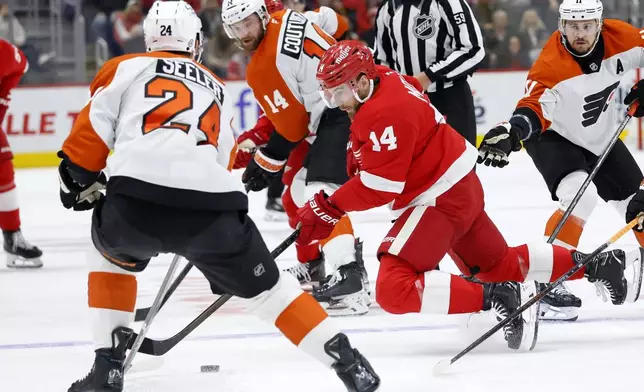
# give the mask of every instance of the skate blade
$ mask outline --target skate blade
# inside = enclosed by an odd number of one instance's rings
[[[367,300],[366,293],[360,292],[337,298],[330,301],[320,303],[330,316],[334,317],[351,316],[359,316],[368,313],[370,301]]]
[[[19,269],[31,269],[42,268],[43,264],[40,257],[29,259],[20,258],[19,256],[11,255],[7,255],[6,264],[8,268]]]
[[[626,302],[636,302],[639,298],[641,290],[643,278],[644,260],[644,249],[640,248],[627,256],[627,261],[624,273],[627,283],[627,287]],[[633,257],[629,257],[632,253]]]
[[[578,318],[578,308],[574,307],[555,307],[542,302],[540,304],[540,315],[539,317],[540,321],[553,322],[575,322]]]
[[[524,352],[533,350],[537,343],[540,309],[540,301],[535,304],[522,313],[523,329],[523,334],[520,347],[517,351]],[[521,285],[521,306],[527,302],[532,298],[535,297],[538,291],[538,282],[529,282]]]

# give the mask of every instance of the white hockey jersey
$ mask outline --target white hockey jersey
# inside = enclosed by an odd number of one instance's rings
[[[261,107],[279,134],[288,140],[294,142],[301,140],[310,134],[315,134],[322,114],[326,107],[319,93],[319,85],[315,77],[320,58],[329,47],[335,43],[335,39],[311,22],[302,14],[289,10],[285,10],[271,14],[271,18],[266,28],[265,36],[257,49],[253,54],[247,68],[247,81]]]
[[[304,12],[303,15],[310,21],[321,28],[324,31],[338,40],[347,32],[349,28],[348,21],[341,15],[337,13],[332,9],[325,6],[319,8],[314,10]]]
[[[184,56],[165,52],[121,56],[111,60],[104,65],[90,86],[91,99],[80,113],[61,150],[72,163],[90,172],[106,170],[109,175],[108,192],[123,193],[167,205],[190,208],[223,210],[247,208],[247,201],[241,181],[230,173],[236,152],[236,142],[231,128],[232,112],[231,99],[220,80],[206,68]]]
[[[560,31],[555,32],[543,49],[540,56],[529,72],[526,84],[526,93],[517,106],[517,112],[522,108],[528,108],[538,115],[542,131],[551,129],[570,141],[598,155],[602,153],[614,133],[616,121],[616,111],[609,107],[623,78],[630,70],[644,66],[644,39],[639,29],[619,20],[604,20],[602,34],[603,58],[589,64],[589,70],[584,71],[581,66],[566,49],[562,44]]]

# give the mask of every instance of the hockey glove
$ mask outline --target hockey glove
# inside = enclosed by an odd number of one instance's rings
[[[359,173],[359,165],[357,160],[355,154],[352,149],[352,142],[349,142],[349,144],[347,150],[346,162],[347,164],[347,173],[349,178],[352,178]]]
[[[76,211],[82,211],[94,208],[97,202],[104,196],[100,191],[106,188],[107,178],[102,171],[94,183],[87,185],[82,185],[73,180],[63,160],[59,166],[60,198],[63,205],[66,209],[72,208]]]
[[[626,214],[626,223],[630,222],[644,212],[644,183],[643,183],[633,197],[629,203],[627,207]],[[644,231],[644,229],[640,224],[634,228],[635,231],[642,232]]]
[[[282,160],[275,159],[269,156],[262,149],[258,149],[254,156],[254,159],[250,161],[245,171],[242,176],[242,181],[246,186],[247,191],[259,191],[267,187],[278,175],[286,163],[286,159]]]
[[[329,237],[335,226],[344,215],[346,214],[334,206],[328,201],[328,197],[322,190],[313,197],[301,208],[297,212],[297,220],[301,225],[300,233],[296,242],[300,245],[307,245],[316,240],[320,240]]]
[[[504,122],[498,124],[484,136],[483,140],[479,148],[479,156],[476,162],[488,166],[504,168],[509,162],[508,157],[512,151],[520,151],[521,147],[519,132],[511,127],[510,123]]]
[[[632,87],[629,93],[625,96],[624,101],[624,105],[630,105],[636,101],[639,105],[635,112],[633,116],[637,118],[644,117],[644,106],[641,104],[644,104],[644,79],[642,79]]]

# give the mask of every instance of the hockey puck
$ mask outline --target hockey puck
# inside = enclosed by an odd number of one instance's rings
[[[218,372],[220,368],[219,365],[203,365],[199,368],[202,373],[213,372]]]

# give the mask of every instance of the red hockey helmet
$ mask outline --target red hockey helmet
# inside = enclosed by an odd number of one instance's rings
[[[346,100],[347,89],[352,93],[359,102],[363,102],[370,97],[373,90],[373,81],[376,76],[375,64],[371,50],[365,44],[360,41],[352,40],[348,40],[338,42],[329,48],[322,57],[318,66],[316,77],[320,85],[321,94],[328,107],[337,107],[342,101]],[[361,99],[355,91],[355,84],[356,78],[361,74],[365,74],[370,80],[372,85],[371,90],[366,98]]]
[[[265,4],[267,8],[269,14],[271,14],[275,12],[277,12],[284,9],[284,5],[282,1],[280,0],[265,0]]]

